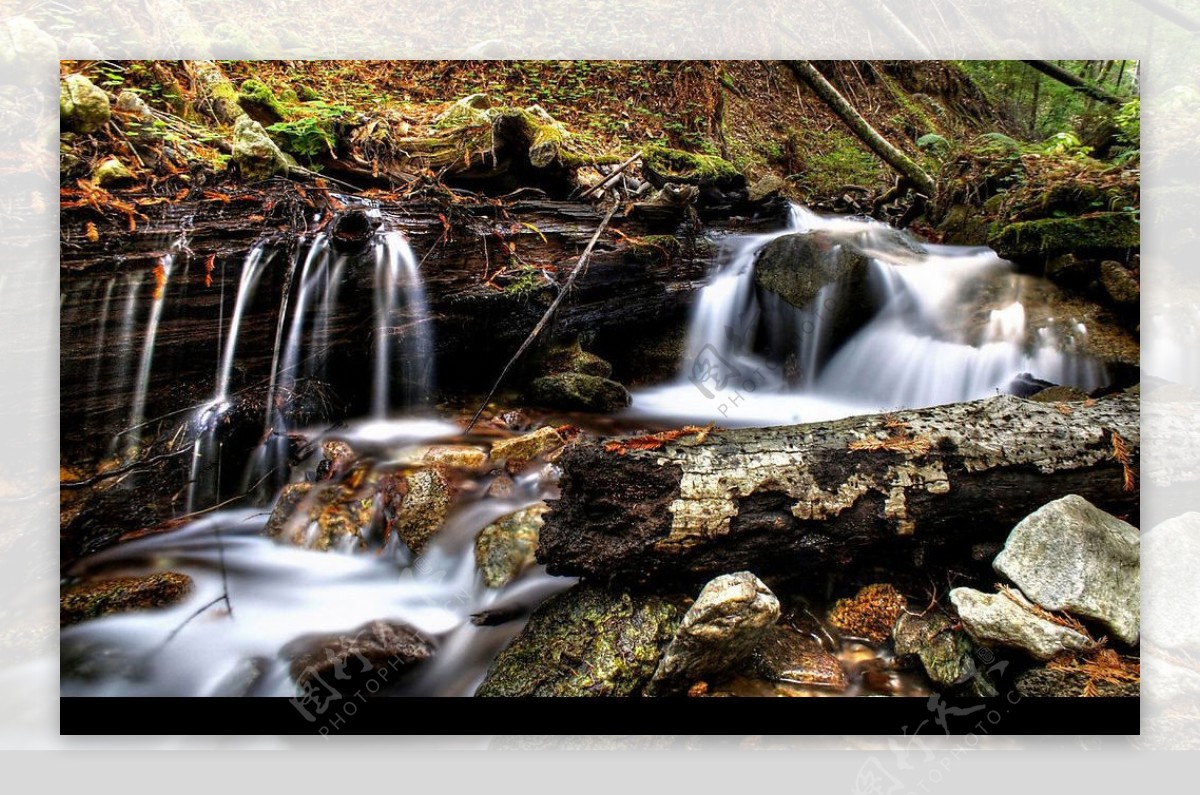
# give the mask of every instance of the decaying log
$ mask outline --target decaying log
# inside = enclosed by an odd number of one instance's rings
[[[559,459],[561,498],[553,503],[540,537],[538,557],[552,574],[589,576],[635,582],[702,579],[715,574],[749,569],[760,575],[804,574],[855,564],[928,569],[945,560],[970,560],[972,546],[1001,543],[1018,520],[1048,501],[1073,493],[1136,524],[1137,492],[1132,483],[1140,448],[1138,396],[1121,394],[1088,403],[1042,404],[1005,395],[975,402],[787,427],[714,431],[705,437],[685,436],[656,450],[625,449],[617,442],[580,442],[568,448]]]

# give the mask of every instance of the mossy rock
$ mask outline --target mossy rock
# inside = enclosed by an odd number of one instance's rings
[[[476,566],[483,576],[484,582],[489,588],[502,588],[535,562],[535,557],[540,530],[544,522],[542,517],[548,509],[544,502],[504,517],[484,528],[476,538],[475,551]]]
[[[642,162],[643,170],[650,182],[657,188],[668,182],[689,184],[704,187],[714,187],[726,190],[745,188],[746,180],[734,164],[718,156],[693,153],[661,146],[651,146],[643,151]]]
[[[239,168],[243,179],[250,181],[257,181],[267,179],[277,174],[286,174],[290,168],[287,158],[266,132],[261,124],[248,116],[242,116],[235,122],[232,156]]]
[[[1104,253],[1125,253],[1140,248],[1140,225],[1135,215],[1128,213],[1101,213],[1077,218],[1051,218],[1013,223],[992,232],[987,243],[1002,257],[1016,261],[1037,261],[1067,253],[1095,252]]]
[[[125,187],[135,182],[135,175],[117,157],[109,157],[98,165],[93,174],[93,180],[99,186],[106,189]]]
[[[976,645],[962,628],[955,628],[956,620],[946,613],[930,612],[923,615],[904,612],[899,617],[893,631],[895,653],[899,657],[916,657],[932,683],[940,690],[981,697],[996,696],[995,687],[986,674],[986,667],[976,662]],[[987,654],[977,655],[987,659]]]
[[[599,412],[613,412],[627,407],[631,401],[629,393],[622,384],[598,376],[569,372],[537,378],[528,387],[528,398],[532,403],[551,408]]]
[[[84,75],[72,74],[64,78],[60,85],[60,123],[62,129],[86,134],[95,132],[103,128],[108,122],[111,116],[111,108],[108,95]]]
[[[118,613],[164,607],[177,603],[190,594],[193,588],[193,581],[188,575],[169,571],[142,577],[119,577],[80,584],[64,590],[60,597],[60,625],[65,626]]]
[[[255,79],[247,79],[240,85],[238,93],[238,101],[243,110],[254,119],[264,125],[274,124],[288,118],[292,115],[286,104],[280,100],[270,88],[260,81]]]
[[[476,695],[508,697],[545,696],[629,696],[639,694],[651,678],[668,643],[674,635],[685,611],[682,602],[655,595],[639,595],[610,591],[594,585],[582,584],[547,600],[534,612],[524,630],[494,661]]]
[[[569,344],[551,347],[545,354],[540,357],[536,365],[543,374],[555,374],[568,372],[607,378],[612,374],[612,365],[601,357],[583,350],[577,338]]]

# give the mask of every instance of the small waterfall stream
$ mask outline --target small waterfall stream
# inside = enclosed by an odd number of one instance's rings
[[[636,392],[626,418],[662,427],[684,420],[739,425],[818,421],[862,413],[987,397],[1023,373],[1090,390],[1106,382],[1102,366],[1079,354],[1049,324],[1033,328],[1011,267],[988,250],[926,245],[874,221],[821,217],[794,207],[788,228],[776,233],[727,237],[716,270],[695,301],[682,366],[675,382]],[[196,587],[184,601],[170,608],[106,617],[62,629],[63,695],[296,695],[282,648],[302,635],[341,633],[372,620],[402,621],[431,637],[440,648],[435,658],[388,692],[393,695],[471,695],[492,658],[523,627],[523,617],[547,596],[573,584],[535,566],[501,589],[485,587],[475,561],[474,538],[491,521],[557,496],[555,468],[539,465],[515,474],[507,490],[493,492],[494,473],[465,476],[444,524],[423,553],[415,557],[393,538],[368,550],[320,553],[278,543],[264,535],[271,507],[241,507],[200,514],[180,528],[123,543],[75,562],[64,575],[83,579],[177,570],[192,578]],[[378,471],[408,467],[430,444],[489,445],[491,437],[461,437],[459,425],[430,416],[434,340],[418,261],[404,235],[382,222],[359,252],[338,251],[324,231],[302,237],[289,247],[264,239],[245,255],[227,313],[225,282],[220,283],[220,340],[210,398],[191,410],[191,460],[186,512],[202,511],[267,480],[264,494],[277,495],[289,470],[289,435],[346,441]],[[112,345],[112,376],[135,396],[129,414],[133,435],[144,421],[159,325],[175,292],[171,282],[178,260],[187,258],[183,237],[151,281],[135,274],[91,286],[103,300],[95,346]],[[866,257],[874,310],[848,338],[839,338],[832,308],[843,298],[839,281],[823,285],[809,307],[797,308],[755,282],[762,249],[787,234],[823,234],[824,257],[849,246]],[[369,361],[360,369],[363,417],[336,429],[297,426],[284,408],[303,380],[326,379],[330,370],[329,350],[346,339]],[[225,457],[226,421],[238,408],[254,353],[267,400],[253,404],[261,436],[250,454]],[[358,327],[340,321],[355,274],[370,269],[371,294]],[[267,329],[260,324],[250,345],[247,320],[263,306],[276,307]],[[497,626],[475,626],[471,616],[494,609],[516,617]],[[316,456],[290,476],[292,482],[315,479]],[[230,466],[241,470],[241,489],[221,487]],[[369,508],[376,524],[383,508],[377,495]],[[103,377],[98,367],[91,374],[93,390]],[[217,604],[225,592],[235,613]]]
[[[989,249],[927,245],[874,220],[820,216],[794,206],[788,228],[774,234],[736,237],[725,244],[722,261],[695,303],[681,374],[675,383],[634,393],[632,415],[735,425],[768,425],[828,420],[858,414],[973,400],[997,394],[1022,374],[1091,391],[1107,382],[1103,365],[1073,351],[1052,327],[1029,328],[1019,282],[1009,265]],[[836,339],[834,319],[843,284],[834,280],[824,285],[809,305],[799,309],[755,283],[759,254],[774,240],[794,234],[820,235],[829,257],[848,246],[868,258],[868,279],[877,309],[849,339]],[[821,263],[796,261],[795,268],[817,268]],[[1087,332],[1078,326],[1076,338]]]

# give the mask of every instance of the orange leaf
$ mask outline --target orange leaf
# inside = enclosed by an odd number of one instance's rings
[[[211,288],[213,281],[212,276],[215,266],[215,254],[211,254],[206,260],[205,265],[205,275],[204,284],[206,288]]]
[[[87,240],[93,243],[99,242],[100,236],[97,228],[94,222],[88,221],[85,226],[85,233]]]

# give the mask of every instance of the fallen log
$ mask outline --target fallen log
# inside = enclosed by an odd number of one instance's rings
[[[552,502],[536,555],[550,573],[630,582],[699,581],[716,574],[749,569],[762,576],[802,575],[854,566],[878,565],[927,573],[948,561],[972,561],[972,547],[1000,543],[1019,520],[1048,501],[1073,493],[1136,524],[1138,496],[1133,480],[1139,449],[1139,402],[1136,395],[1123,394],[1089,402],[1046,404],[1005,396],[968,403],[789,427],[727,430],[687,435],[653,449],[643,441],[576,442],[559,457],[561,498]]]

